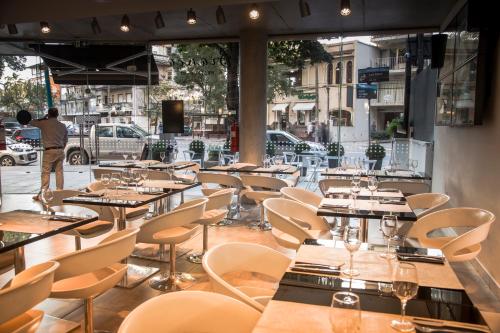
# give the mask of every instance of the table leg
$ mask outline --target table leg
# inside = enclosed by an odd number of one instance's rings
[[[362,235],[361,234],[362,242],[367,243],[368,241],[368,219],[364,218],[362,218],[360,222],[360,228]]]
[[[16,248],[14,251],[14,260],[15,274],[19,274],[20,272],[24,271],[26,267],[24,251],[24,246],[23,246]]]

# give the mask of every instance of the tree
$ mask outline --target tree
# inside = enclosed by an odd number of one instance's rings
[[[37,84],[29,80],[21,80],[14,74],[6,79],[5,83],[3,85],[3,90],[0,91],[0,105],[4,106],[8,111],[15,112],[22,109],[29,110],[31,111],[45,108],[46,104],[45,84]]]
[[[269,64],[268,67],[267,101],[270,103],[278,96],[284,96],[296,94],[296,90],[295,90],[289,75],[290,71],[290,67],[282,64]]]
[[[224,106],[225,99],[227,90],[225,76],[224,77],[226,64],[218,51],[212,47],[200,44],[191,44],[187,45],[179,45],[176,52],[172,54],[172,63],[175,73],[174,79],[176,83],[190,89],[198,89],[202,94],[204,101],[206,110],[216,113],[218,109]]]
[[[8,56],[0,56],[0,79],[1,77],[2,79],[5,68],[7,67],[13,70],[14,71],[21,71],[25,69],[26,58],[24,57]]]
[[[313,64],[324,62],[330,63],[332,60],[332,56],[324,49],[323,45],[316,40],[298,40],[294,41],[274,41],[269,43],[269,58],[275,62],[280,63],[292,68],[303,68],[308,59]]]

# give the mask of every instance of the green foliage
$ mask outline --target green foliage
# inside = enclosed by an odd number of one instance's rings
[[[337,142],[338,143],[330,142],[332,143],[328,143],[327,148],[326,146],[328,156],[339,156],[339,145],[340,147],[340,156],[344,156],[345,152],[345,150],[343,146]]]
[[[271,155],[269,156],[274,156],[276,152],[276,146],[273,142],[268,140],[267,142],[266,140],[266,154]]]
[[[221,58],[219,53],[215,48],[200,44],[189,44],[187,45],[179,45],[176,51],[171,57],[175,74],[174,82],[189,89],[196,89],[200,91],[205,102],[205,109],[209,112],[217,112],[218,109],[224,107],[226,94],[226,85],[224,61],[220,61]]]
[[[15,112],[21,109],[31,110],[42,109],[46,106],[45,84],[36,84],[35,82],[28,80],[21,80],[15,74],[6,78],[3,86],[3,90],[0,90],[0,104],[10,111]]]
[[[377,143],[373,143],[371,144],[370,144],[365,153],[367,157],[371,160],[375,160],[382,159],[384,158],[386,154],[385,152],[385,148],[381,145]]]
[[[24,57],[10,56],[1,56],[0,54],[0,78],[2,78],[5,68],[7,67],[14,71],[21,71],[25,69],[26,58]]]
[[[374,131],[376,132],[371,132],[370,135],[372,140],[387,140],[391,138],[391,135],[384,131]]]
[[[228,139],[227,138],[223,146],[223,150],[230,150],[231,148],[230,140]]]
[[[403,123],[403,119],[401,118],[394,118],[389,124],[387,128],[386,129],[386,133],[391,137],[396,133],[398,126],[402,125]]]
[[[152,151],[158,153],[167,151],[167,149],[173,149],[172,145],[167,145],[165,141],[161,140],[152,144],[151,147]]]
[[[311,64],[326,62],[332,62],[332,56],[324,49],[323,45],[316,40],[296,40],[294,41],[273,41],[269,43],[269,57],[275,62],[283,64],[291,68],[303,68],[305,64],[306,60],[310,60]]]
[[[220,150],[209,150],[208,153],[208,160],[211,161],[217,161],[219,160]]]
[[[298,143],[294,146],[294,151],[296,154],[300,154],[304,152],[308,152],[311,148],[306,142],[302,141]]]
[[[205,149],[205,145],[203,141],[199,140],[194,140],[190,143],[189,148],[189,150],[193,151],[196,153],[203,153]]]
[[[268,77],[267,100],[270,104],[276,97],[292,95],[296,94],[296,90],[292,84],[289,75],[291,68],[285,65],[276,63],[268,65]]]

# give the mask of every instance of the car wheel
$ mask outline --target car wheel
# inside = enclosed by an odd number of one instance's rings
[[[3,166],[12,166],[16,165],[15,159],[10,156],[5,156],[1,158],[0,159],[0,165]]]
[[[87,164],[88,162],[88,160],[86,154],[84,154],[83,159],[83,164],[82,161],[82,156],[80,151],[72,151],[68,156],[68,161],[70,165],[78,165]]]

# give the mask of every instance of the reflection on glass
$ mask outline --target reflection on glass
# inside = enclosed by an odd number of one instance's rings
[[[361,320],[360,299],[356,294],[349,292],[338,292],[333,295],[330,312],[330,321],[333,333],[356,333],[360,332]]]
[[[453,96],[453,110],[452,125],[474,125],[475,101],[476,86],[477,64],[477,59],[475,56],[473,59],[466,63],[463,67],[456,71],[454,75]]]

